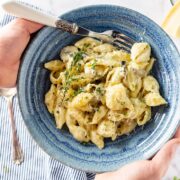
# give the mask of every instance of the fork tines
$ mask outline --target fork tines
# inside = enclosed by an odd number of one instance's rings
[[[111,43],[113,44],[112,45],[116,46],[119,50],[120,49],[127,51],[129,53],[131,49],[129,46],[124,45],[120,42],[115,41]]]
[[[135,40],[133,40],[133,39],[129,37],[124,34],[120,33],[116,31],[113,31],[112,36],[114,39],[113,44],[119,47],[120,48],[125,50],[129,52],[132,46],[135,42]]]

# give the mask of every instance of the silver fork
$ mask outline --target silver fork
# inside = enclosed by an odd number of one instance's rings
[[[74,23],[74,28],[75,26],[77,30],[76,31],[74,34],[80,35],[83,36],[87,36],[91,37],[96,38],[103,41],[114,45],[121,49],[126,50],[124,51],[130,52],[130,50],[132,46],[135,42],[135,40],[129,37],[122,33],[120,33],[116,31],[112,30],[108,30],[101,33],[94,32],[84,28],[85,27],[78,26],[78,25]]]
[[[17,92],[16,87],[12,88],[0,88],[0,96],[3,96],[7,102],[8,103],[8,107],[9,115],[11,121],[12,137],[12,156],[13,162],[17,165],[21,164],[22,163],[24,159],[23,158],[23,154],[22,149],[19,142],[17,135],[15,121],[13,113],[13,109],[12,102],[14,96],[15,96]]]
[[[129,52],[132,46],[135,42],[135,40],[123,34],[116,31],[110,30],[100,33],[89,30],[83,27],[79,26],[75,23],[71,23],[54,16],[50,15],[48,15],[40,11],[36,10],[30,6],[29,5],[14,1],[9,1],[2,4],[3,9],[9,13],[15,16],[26,19],[43,24],[49,26],[55,27],[67,32],[78,35],[83,36],[87,36],[95,38],[100,40],[104,42],[110,43],[117,46],[119,48]]]

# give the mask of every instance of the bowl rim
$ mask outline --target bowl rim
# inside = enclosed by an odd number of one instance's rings
[[[99,173],[106,172],[106,169],[105,171],[99,170],[94,171],[87,169],[83,169],[76,167],[73,166],[67,162],[63,161],[59,159],[52,153],[48,150],[44,148],[44,146],[39,137],[36,137],[36,136],[33,130],[24,119],[25,119],[24,113],[23,112],[23,108],[21,102],[21,94],[19,90],[20,88],[20,78],[22,75],[23,59],[25,58],[26,54],[31,46],[33,45],[33,43],[40,32],[44,29],[48,27],[49,26],[45,26],[34,34],[27,46],[23,53],[22,58],[21,56],[22,61],[20,63],[17,79],[17,96],[19,100],[19,105],[21,114],[25,125],[30,135],[37,144],[41,149],[41,150],[54,159],[65,165],[74,169],[92,173]],[[92,5],[82,6],[71,10],[64,13],[59,16],[60,18],[66,16],[71,13],[77,12],[77,11],[81,10],[85,11],[86,9],[95,8],[104,8],[102,7],[111,8],[117,8],[132,12],[138,15],[142,16],[148,21],[150,21],[165,34],[162,34],[168,39],[179,57],[180,59],[180,53],[177,48],[175,44],[167,33],[155,22],[152,19],[141,13],[132,9],[117,5],[105,4],[98,4],[96,5]],[[180,116],[179,118],[177,126],[173,129],[175,130],[170,132],[172,133],[165,136],[164,136],[163,140],[159,140],[160,144],[156,144],[152,151],[150,151],[146,152],[144,156],[141,157],[141,160],[147,160],[148,159],[154,155],[158,150],[162,148],[162,147],[168,140],[172,138],[180,125]],[[136,156],[136,160],[135,157],[133,160],[129,160],[128,163],[131,163],[135,161],[140,160]],[[113,171],[116,169],[111,169],[113,170],[109,170],[109,171]],[[119,169],[121,166],[122,165],[119,165]]]

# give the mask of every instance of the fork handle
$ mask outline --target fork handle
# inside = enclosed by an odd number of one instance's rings
[[[10,116],[11,123],[12,135],[12,154],[13,162],[17,165],[21,164],[22,163],[24,159],[22,149],[19,142],[17,135],[16,127],[13,113],[12,100],[13,97],[9,97],[8,99],[7,97],[8,104],[8,108]]]
[[[32,8],[32,7],[25,4],[19,3],[20,2],[10,0],[2,4],[2,8],[7,12],[17,17],[23,18],[28,20],[32,21],[49,26],[54,27],[56,27],[63,30],[64,31],[74,34],[77,32],[78,28],[78,26],[74,23],[70,23],[61,19],[58,18],[58,17],[46,14],[37,10],[37,9]]]

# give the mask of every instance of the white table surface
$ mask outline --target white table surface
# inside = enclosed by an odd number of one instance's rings
[[[43,9],[51,12],[54,14],[59,15],[72,9],[88,5],[101,4],[112,4],[130,8],[139,12],[147,16],[153,20],[160,25],[162,25],[161,24],[169,9],[172,7],[169,0],[24,0],[24,1],[38,6]],[[176,153],[175,157],[174,157],[166,175],[163,179],[166,180],[173,180],[173,177],[176,176],[180,179],[180,148],[179,148]],[[175,39],[173,39],[179,50],[180,52],[180,38],[179,40]],[[1,8],[0,11],[0,19],[2,18],[3,14]]]

